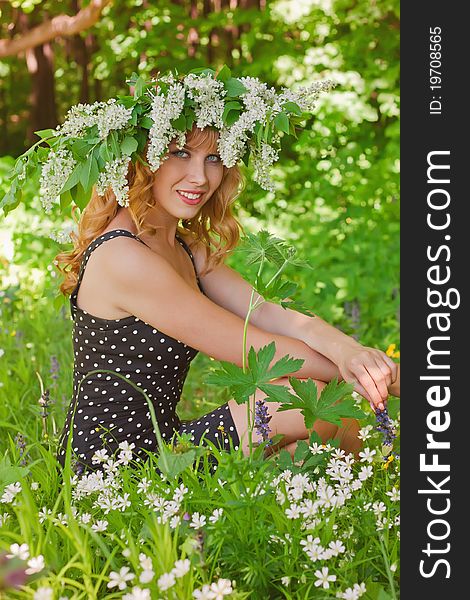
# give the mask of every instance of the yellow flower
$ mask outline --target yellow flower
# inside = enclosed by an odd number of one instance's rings
[[[395,345],[394,343],[389,345],[385,353],[386,353],[387,356],[394,358],[399,358],[400,356],[400,352],[398,351],[395,352],[396,344]]]
[[[388,469],[389,466],[394,459],[394,455],[393,454],[389,454],[391,455],[387,458],[387,460],[382,466],[383,469]]]
[[[220,425],[216,428],[221,431],[223,435],[226,435],[226,433],[223,425]]]

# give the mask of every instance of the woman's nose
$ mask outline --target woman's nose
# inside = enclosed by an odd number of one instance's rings
[[[190,162],[189,169],[188,178],[190,182],[200,186],[205,184],[208,180],[206,170],[206,166],[204,161],[195,160]]]

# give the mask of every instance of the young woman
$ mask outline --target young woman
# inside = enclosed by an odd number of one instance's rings
[[[203,437],[229,450],[229,437],[235,447],[248,452],[246,406],[232,401],[201,417],[182,423],[177,414],[177,405],[191,361],[198,352],[241,366],[243,329],[252,289],[246,281],[224,263],[224,254],[235,246],[239,238],[239,225],[230,210],[239,190],[241,178],[238,166],[226,167],[221,161],[217,142],[219,134],[215,129],[192,127],[181,150],[172,139],[166,158],[155,173],[140,162],[128,165],[129,207],[119,207],[111,190],[100,196],[95,191],[82,216],[74,251],[57,256],[58,262],[70,266],[61,290],[70,294],[74,327],[74,395],[65,424],[58,458],[63,464],[73,411],[72,448],[81,464],[92,468],[92,454],[106,446],[112,454],[120,442],[134,443],[136,458],[145,459],[147,451],[157,451],[157,443],[145,398],[128,381],[144,391],[152,400],[163,439],[169,442],[176,432],[189,432],[197,445]],[[374,407],[384,408],[388,394],[399,395],[398,366],[380,350],[366,348],[317,317],[309,317],[267,302],[254,312],[248,327],[247,347],[258,349],[274,341],[276,345],[275,361],[287,354],[306,361],[294,377],[314,379],[319,391],[335,376],[354,383],[356,389]],[[271,435],[284,434],[278,447],[284,447],[292,454],[298,440],[310,437],[299,410],[277,412],[277,403],[268,402]],[[346,452],[359,450],[358,422],[344,418],[342,428],[320,421],[313,426],[324,441],[335,437]],[[102,368],[119,373],[122,377],[101,373],[89,374]],[[287,377],[273,382],[290,387]],[[258,390],[257,400],[265,396]],[[209,252],[209,240],[215,245]]]

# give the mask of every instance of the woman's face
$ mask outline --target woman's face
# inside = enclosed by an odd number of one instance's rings
[[[180,219],[188,219],[194,217],[205,203],[207,203],[222,181],[224,171],[224,167],[219,156],[216,143],[212,144],[207,139],[203,144],[191,145],[191,135],[188,135],[187,143],[181,150],[177,148],[175,140],[171,142],[169,146],[168,157],[160,166],[155,175],[153,186],[153,192],[159,206],[168,213]]]

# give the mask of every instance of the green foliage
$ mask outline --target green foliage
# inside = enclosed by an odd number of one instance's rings
[[[341,418],[364,418],[364,414],[354,403],[353,398],[343,399],[346,394],[353,391],[352,385],[344,382],[338,383],[336,378],[330,381],[323,389],[319,397],[317,387],[311,379],[304,381],[300,381],[290,377],[289,381],[296,395],[290,393],[288,398],[283,405],[277,410],[282,411],[299,408],[304,417],[306,427],[310,429],[318,418],[319,419],[341,426]]]
[[[138,575],[140,551],[153,557],[156,578],[170,570],[176,559],[191,558],[191,569],[174,590],[177,598],[191,597],[194,588],[224,576],[237,582],[236,598],[287,598],[330,597],[363,580],[366,584],[365,600],[396,598],[399,584],[397,505],[388,494],[399,482],[399,460],[384,464],[377,433],[366,444],[375,450],[372,475],[344,506],[322,512],[317,525],[304,533],[299,519],[288,518],[278,492],[287,493],[284,480],[271,487],[274,475],[284,472],[329,480],[326,471],[330,453],[310,450],[323,442],[314,431],[308,441],[299,442],[293,457],[285,450],[266,461],[260,444],[249,460],[239,452],[218,453],[219,466],[214,478],[205,455],[184,440],[167,462],[169,481],[156,477],[156,459],[144,471],[125,475],[123,491],[130,494],[131,508],[105,514],[92,497],[81,498],[76,515],[71,512],[70,472],[59,476],[53,454],[72,390],[71,320],[68,306],[52,308],[59,281],[51,261],[63,247],[49,238],[50,233],[72,223],[72,219],[43,214],[37,193],[38,181],[23,161],[16,163],[16,175],[25,172],[25,178],[4,203],[12,209],[20,196],[24,204],[0,222],[0,321],[0,455],[0,496],[12,478],[23,483],[18,506],[0,504],[9,518],[0,528],[0,554],[14,543],[29,543],[32,555],[44,554],[48,570],[30,578],[21,597],[31,596],[39,584],[54,587],[54,595],[87,598],[117,596],[107,586],[110,571],[128,565]],[[76,37],[87,38],[89,96],[83,97],[84,72],[74,43],[51,42],[59,122],[71,104],[101,100],[124,93],[123,74],[142,73],[133,93],[140,97],[147,77],[176,66],[183,72],[211,63],[221,80],[250,74],[275,85],[309,84],[321,76],[337,81],[336,90],[319,104],[310,130],[282,140],[284,151],[275,173],[277,195],[261,191],[247,177],[247,187],[234,208],[248,232],[270,230],[278,240],[275,244],[267,232],[256,238],[257,250],[234,252],[228,262],[251,281],[256,281],[258,293],[281,304],[289,297],[368,345],[383,349],[399,339],[399,3],[335,0],[328,9],[321,3],[269,2],[265,10],[236,8],[226,12],[189,15],[190,0],[138,3],[128,0],[110,5],[93,29]],[[0,60],[1,116],[0,152],[10,155],[0,159],[0,197],[7,193],[14,160],[31,144],[30,117],[31,79],[23,56]],[[209,516],[214,508],[224,508],[224,518],[198,531],[183,520],[177,530],[157,521],[156,509],[143,503],[149,494],[136,487],[144,475],[153,482],[151,491],[169,500],[180,483],[190,490],[178,514],[198,512]],[[181,418],[196,418],[231,398],[231,390],[208,384],[205,373],[214,363],[200,354],[192,365],[178,410]],[[335,405],[340,386],[318,396],[311,383],[290,379],[297,395],[280,392],[285,408],[299,408],[307,419],[324,418],[338,410],[355,410],[347,396]],[[245,371],[217,366],[219,384],[231,386],[242,400],[260,384],[266,391],[270,347],[248,353]],[[316,565],[306,557],[300,542],[310,533],[326,547],[337,536],[345,541],[346,553],[327,563],[337,579],[328,591],[314,586]],[[8,40],[15,9],[31,15],[37,0],[30,0],[2,5],[3,37]],[[52,398],[48,418],[41,418],[37,370]],[[52,17],[64,11],[62,3],[41,2],[41,17]],[[117,149],[101,143],[96,160],[109,161]],[[381,528],[371,506],[383,501],[387,523]],[[96,533],[90,525],[100,519],[108,520],[108,532]],[[93,178],[92,171],[76,175],[83,190]],[[27,447],[21,456],[13,437],[22,432]],[[74,199],[65,191],[60,198],[67,215]],[[239,107],[234,98],[225,118],[236,119]],[[287,253],[294,246],[310,268]],[[190,32],[198,31],[198,44],[186,44]],[[45,139],[57,123],[48,123],[40,136]],[[285,374],[290,357],[275,362]],[[93,515],[87,527],[79,519],[85,512]],[[57,378],[52,371],[53,355],[60,365]],[[195,458],[202,475],[186,464]],[[390,402],[390,414],[397,418],[397,405]],[[294,105],[283,108],[302,118]],[[90,148],[75,146],[77,157]],[[370,412],[362,423],[374,424]],[[279,118],[279,129],[285,128],[285,119]],[[358,460],[353,468],[356,477],[360,467]],[[40,140],[42,155],[49,150]],[[143,130],[152,124],[141,120]],[[136,99],[122,95],[125,103]],[[43,507],[51,512],[43,519]],[[258,276],[260,259],[265,263]]]

